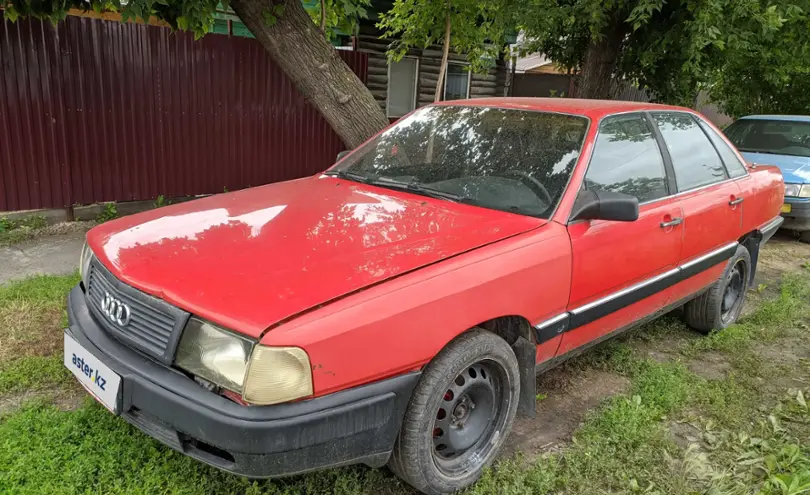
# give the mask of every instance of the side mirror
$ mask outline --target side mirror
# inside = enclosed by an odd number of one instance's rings
[[[337,154],[336,162],[341,160],[342,159],[350,153],[350,150],[343,150]]]
[[[580,190],[574,205],[571,220],[599,220],[622,221],[628,222],[637,220],[639,215],[639,203],[636,197],[621,193],[606,191]]]

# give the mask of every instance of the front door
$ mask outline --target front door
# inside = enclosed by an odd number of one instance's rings
[[[638,197],[640,204],[639,219],[633,222],[597,221],[575,221],[568,225],[573,257],[571,291],[568,308],[571,314],[568,331],[563,335],[558,355],[595,341],[664,307],[668,301],[668,287],[680,257],[683,231],[683,212],[678,200],[670,195],[672,186],[649,118],[642,113],[606,117],[600,124],[598,135],[583,185],[585,189],[615,191]]]

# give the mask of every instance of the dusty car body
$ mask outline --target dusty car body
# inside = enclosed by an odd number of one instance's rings
[[[780,227],[784,185],[775,167],[748,167],[717,129],[691,110],[650,104],[562,99],[504,98],[445,103],[418,109],[348,155],[323,174],[201,199],[111,221],[91,230],[82,260],[82,281],[69,295],[65,361],[83,385],[109,409],[168,446],[224,470],[253,477],[279,476],[345,464],[385,465],[423,493],[442,493],[469,486],[498,454],[517,412],[534,413],[534,375],[595,344],[683,304],[687,322],[700,331],[720,330],[736,321],[755,270],[759,247]]]

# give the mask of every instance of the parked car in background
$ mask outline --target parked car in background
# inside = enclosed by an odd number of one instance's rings
[[[782,214],[785,219],[784,228],[799,232],[802,241],[810,243],[810,116],[760,115],[743,117],[729,126],[724,132],[742,154],[745,159],[752,163],[776,165],[782,172],[785,183],[785,203],[782,208]]]
[[[610,337],[682,305],[687,323],[702,332],[726,328],[738,318],[756,267],[759,250],[782,223],[783,181],[777,167],[749,168],[718,130],[691,109],[642,103],[567,99],[498,98],[446,102],[415,110],[316,176],[213,196],[107,222],[90,230],[80,264],[82,281],[69,293],[69,326],[64,335],[65,363],[85,388],[114,413],[170,447],[223,470],[251,477],[273,477],[356,463],[389,468],[417,490],[432,494],[456,491],[472,484],[501,451],[517,413],[535,414],[535,375]]]

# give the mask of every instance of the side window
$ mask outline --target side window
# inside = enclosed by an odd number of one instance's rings
[[[726,167],[728,173],[730,177],[734,178],[746,175],[747,171],[744,165],[729,146],[718,134],[713,128],[700,118],[697,118],[698,122],[713,143],[722,160]]]
[[[618,192],[636,196],[641,203],[668,196],[666,176],[661,154],[648,122],[640,114],[630,114],[605,118],[600,125],[594,151],[585,178],[586,189]]]
[[[677,185],[679,191],[686,191],[724,180],[729,178],[717,152],[704,133],[690,114],[665,112],[663,113],[653,113],[653,117],[663,136],[671,157]]]

